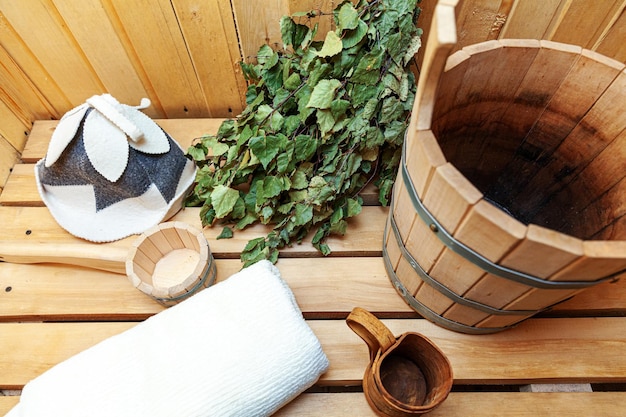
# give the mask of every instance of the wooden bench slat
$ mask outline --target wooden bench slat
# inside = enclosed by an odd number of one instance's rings
[[[26,321],[49,320],[59,321],[76,320],[140,320],[163,310],[162,306],[133,287],[125,276],[81,267],[67,268],[57,265],[23,265],[0,263],[0,321]],[[344,317],[357,305],[383,315],[392,312],[395,317],[417,315],[396,292],[387,277],[383,262],[380,258],[338,258],[315,258],[281,259],[278,264],[282,275],[293,291],[301,309],[307,317]],[[239,270],[242,264],[239,260],[216,259],[218,283]],[[355,264],[359,265],[358,269],[353,268]]]
[[[7,249],[19,243],[61,245],[65,243],[90,243],[70,235],[56,223],[46,207],[12,207],[0,206],[0,241],[6,245]],[[333,252],[332,256],[380,256],[382,252],[382,232],[388,211],[388,209],[380,206],[363,207],[362,214],[349,219],[348,233],[344,236],[330,236],[327,242]],[[237,258],[250,239],[266,235],[272,227],[261,225],[253,225],[241,231],[236,231],[233,238],[216,240],[223,229],[219,226],[203,229],[214,256],[222,258]],[[284,256],[300,256],[309,257],[322,255],[312,245],[309,238],[282,251]],[[175,221],[182,221],[198,229],[202,229],[198,207],[183,209],[170,220]],[[106,244],[121,247],[129,247],[136,238],[132,237]]]
[[[131,286],[124,275],[80,267],[67,267],[51,264],[23,265],[0,262],[0,321],[75,320],[140,320],[161,311],[163,307]],[[305,317],[320,318],[345,317],[356,304],[383,317],[410,317],[417,314],[397,293],[389,281],[382,259],[375,257],[331,257],[327,258],[281,258],[278,263],[282,275],[294,292]],[[626,279],[614,283],[607,283],[588,289],[570,300],[556,307],[546,315],[561,317],[565,314],[576,315],[617,315],[626,312]],[[242,263],[235,259],[216,259],[218,283],[240,269]]]
[[[176,140],[183,149],[185,149],[190,146],[194,139],[206,134],[212,134],[216,133],[224,119],[214,118],[190,119],[155,119],[155,122],[161,126],[170,136]],[[34,123],[27,143],[22,153],[22,161],[28,163],[35,163],[45,156],[51,136],[58,123],[56,120],[39,120]]]
[[[453,392],[439,407],[428,413],[428,417],[448,417],[453,416],[476,417],[491,417],[514,416],[520,417],[587,416],[622,417],[626,406],[626,393],[620,392],[576,393],[539,393],[495,392],[475,393]],[[281,417],[294,416],[305,417],[376,416],[369,407],[362,393],[305,393],[285,406],[274,416]]]
[[[38,192],[34,176],[34,164],[16,164],[8,178],[3,191],[0,195],[0,204],[7,206],[27,206],[40,207],[44,205]]]
[[[448,331],[422,319],[392,319],[383,321],[395,335],[409,331],[419,331],[437,344],[452,362],[456,384],[490,384],[612,382],[626,382],[626,321],[620,318],[579,318],[575,319],[532,319],[509,331],[491,335],[466,335]],[[0,323],[0,370],[0,389],[17,389],[53,365],[85,349],[99,341],[130,328],[136,324],[132,322],[84,322],[80,323]],[[365,343],[349,329],[344,320],[307,320],[309,324],[320,340],[330,362],[330,368],[320,379],[319,384],[341,386],[360,384],[369,356]]]
[[[34,170],[35,164],[16,164],[13,169],[8,178],[4,189],[0,195],[0,205],[9,206],[44,207],[45,206],[38,191],[35,178]],[[381,205],[378,201],[378,189],[371,181],[359,194],[363,200],[363,205]]]
[[[453,416],[476,417],[500,417],[504,415],[513,415],[519,417],[587,416],[596,415],[606,417],[623,417],[623,413],[626,408],[626,392],[563,393],[536,393],[494,392],[475,393],[453,392],[438,408],[429,413],[429,417],[448,417]],[[376,415],[369,407],[362,392],[345,392],[343,393],[305,393],[294,399],[275,414],[276,417],[296,416],[301,417],[341,417],[350,416],[375,417]],[[5,415],[19,400],[18,396],[0,397],[0,414]]]

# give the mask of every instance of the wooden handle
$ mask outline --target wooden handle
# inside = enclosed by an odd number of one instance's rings
[[[115,246],[108,244],[89,244],[84,242],[73,244],[69,243],[63,244],[49,244],[34,242],[12,241],[0,241],[0,261],[29,264],[38,263],[57,263],[81,266],[113,272],[120,274],[125,274],[125,262],[128,248],[121,246]]]
[[[395,343],[396,339],[389,329],[379,320],[372,314],[366,310],[359,307],[355,307],[346,319],[348,326],[360,337],[365,341],[368,346],[370,355],[370,361],[373,361],[378,351],[385,351]]]
[[[416,130],[429,130],[431,127],[433,110],[439,79],[444,70],[447,58],[457,41],[455,10],[458,0],[440,0],[435,8],[429,33],[417,87],[416,95],[413,108],[411,126]]]

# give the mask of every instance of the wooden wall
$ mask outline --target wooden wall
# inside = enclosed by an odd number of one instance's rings
[[[154,105],[146,112],[154,118],[229,117],[237,115],[244,106],[245,84],[237,62],[255,56],[258,47],[265,43],[281,47],[278,22],[281,16],[298,11],[318,9],[329,13],[340,0],[0,0],[0,192],[14,163],[20,156],[33,121],[39,119],[56,119],[92,95],[108,92],[127,104],[137,104],[142,97],[149,97]],[[626,63],[626,0],[605,0],[593,2],[586,0],[461,0],[457,10],[460,47],[485,40],[503,38],[540,38],[581,45]],[[422,24],[427,30],[429,13],[435,5],[435,0],[422,0]],[[325,15],[318,19],[321,38],[332,25],[332,16]]]

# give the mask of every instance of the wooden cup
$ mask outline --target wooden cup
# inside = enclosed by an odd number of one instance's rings
[[[443,352],[428,339],[419,333],[411,332],[404,333],[396,338],[385,325],[372,314],[361,308],[355,307],[346,320],[348,326],[365,341],[369,348],[370,362],[366,369],[363,380],[363,390],[370,407],[381,417],[401,417],[423,414],[433,410],[446,399],[452,387],[453,377],[451,365]]]

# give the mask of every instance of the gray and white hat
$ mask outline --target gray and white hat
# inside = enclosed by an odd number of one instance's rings
[[[35,165],[35,172],[38,188],[44,202],[57,222],[72,235],[94,242],[104,242],[116,240],[142,232],[174,215],[182,206],[182,201],[195,180],[196,165],[185,156],[181,147],[151,119],[140,111],[150,105],[150,101],[144,98],[137,107],[121,104],[109,94],[91,97],[83,104],[67,112],[61,119],[52,136],[46,156]]]

